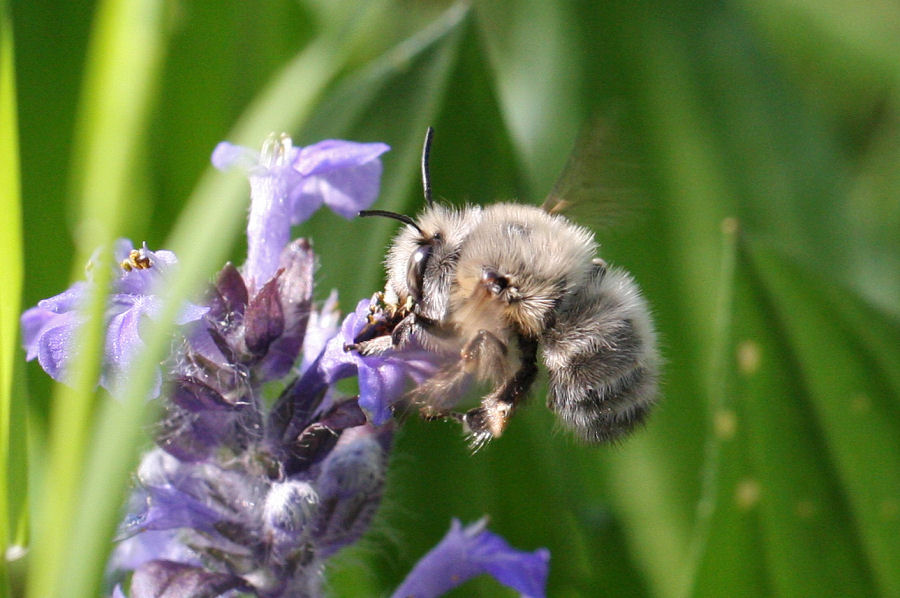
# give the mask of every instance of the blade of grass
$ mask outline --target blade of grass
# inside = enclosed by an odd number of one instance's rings
[[[81,278],[80,270],[96,247],[109,247],[122,217],[137,147],[145,121],[160,58],[160,28],[162,3],[152,0],[130,2],[106,1],[98,6],[90,48],[82,100],[74,161],[72,189],[82,208],[76,235],[75,278]],[[31,596],[89,595],[73,591],[62,564],[76,558],[88,561],[99,558],[88,546],[69,547],[72,520],[78,516],[78,495],[83,469],[83,457],[90,441],[90,424],[96,400],[94,396],[103,342],[101,327],[111,269],[102,259],[93,269],[94,289],[87,310],[89,321],[80,331],[77,354],[70,365],[71,386],[59,385],[55,394],[49,432],[49,463],[44,476],[45,493],[40,502],[35,524],[35,551],[29,574]]]
[[[6,2],[0,2],[0,203],[4,219],[0,229],[0,254],[3,265],[3,276],[0,285],[0,475],[4,476],[0,488],[0,547],[5,551],[14,542],[23,543],[25,538],[17,538],[14,527],[26,497],[24,404],[26,398],[23,393],[14,392],[13,381],[17,352],[18,325],[23,277],[22,267],[23,261],[18,142],[13,33]],[[5,556],[0,569],[0,596],[8,596],[10,592]]]
[[[505,3],[475,2],[476,21],[495,77],[494,84],[501,106],[501,113],[521,161],[521,170],[529,180],[529,196],[540,197],[539,192],[546,192],[561,169],[584,116],[578,106],[577,79],[579,72],[577,35],[573,35],[576,16],[573,6],[567,3],[544,2],[540,0],[517,0]]]
[[[348,21],[336,24],[319,36],[282,69],[251,103],[232,129],[228,137],[236,143],[253,146],[257,145],[266,133],[274,131],[296,131],[310,116],[325,88],[342,69],[373,21],[377,21],[388,4],[385,0],[366,4],[360,12],[351,14]]]
[[[375,59],[343,77],[324,98],[321,105],[301,132],[303,139],[318,139],[344,132],[365,139],[386,141],[393,149],[386,157],[379,202],[380,207],[406,213],[413,209],[406,202],[413,196],[418,208],[421,192],[410,193],[411,188],[420,184],[418,163],[424,132],[427,126],[433,124],[457,59],[470,12],[465,3],[456,3],[414,34],[400,42]],[[346,241],[318,225],[328,226],[327,217],[312,220],[306,229],[316,241],[317,251],[330,268],[321,272],[320,284],[323,288],[338,287],[342,297],[365,297],[380,285],[381,272],[379,251],[367,253],[369,265],[380,264],[374,268],[363,268],[361,274],[352,280],[334,274],[360,269],[360,255],[347,251]],[[358,229],[352,233],[362,247],[381,248],[395,229],[390,222],[369,219],[365,223],[352,222],[341,225]],[[389,112],[394,118],[383,118]]]

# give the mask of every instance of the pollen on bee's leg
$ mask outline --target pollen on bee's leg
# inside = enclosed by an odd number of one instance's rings
[[[463,422],[464,414],[444,409],[439,409],[433,406],[425,404],[420,406],[419,411],[423,420],[428,421],[444,421],[451,420],[461,422]]]
[[[510,403],[497,402],[486,405],[486,409],[488,416],[488,426],[492,436],[497,437],[501,436],[507,425],[512,409]]]

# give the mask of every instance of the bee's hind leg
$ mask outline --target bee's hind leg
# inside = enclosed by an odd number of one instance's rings
[[[517,339],[520,353],[520,366],[516,372],[482,400],[481,406],[468,411],[462,417],[463,426],[473,450],[477,450],[486,444],[489,440],[502,434],[516,406],[525,398],[537,375],[537,340],[519,335]]]

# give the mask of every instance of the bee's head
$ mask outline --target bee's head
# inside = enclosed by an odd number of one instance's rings
[[[387,266],[390,281],[399,280],[405,276],[405,283],[392,285],[402,301],[408,295],[418,304],[422,300],[425,275],[435,246],[440,245],[442,238],[440,231],[427,232],[413,219],[407,215],[381,210],[368,210],[359,212],[360,217],[379,216],[401,221],[413,230],[407,229],[396,237],[387,261]],[[397,249],[399,245],[403,249]]]
[[[440,319],[445,315],[449,306],[449,293],[460,245],[480,213],[480,208],[451,209],[434,203],[432,197],[429,170],[430,149],[434,131],[429,126],[424,142],[421,164],[425,209],[416,220],[407,215],[383,210],[360,211],[359,216],[380,216],[400,221],[407,226],[395,237],[385,261],[388,276],[387,289],[395,294],[398,303],[404,303],[409,296],[414,300],[416,312],[425,317]]]
[[[449,307],[449,295],[459,256],[459,249],[467,236],[480,218],[482,208],[469,206],[460,210],[433,203],[415,219],[408,216],[379,210],[360,213],[364,216],[382,216],[401,221],[406,225],[394,238],[385,260],[388,281],[386,287],[396,295],[398,303],[402,303],[410,296],[416,305],[416,312],[423,316],[437,320],[445,316]]]

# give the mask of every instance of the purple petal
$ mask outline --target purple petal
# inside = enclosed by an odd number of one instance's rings
[[[303,341],[303,358],[300,371],[305,371],[310,365],[324,350],[327,342],[337,334],[340,320],[340,315],[337,309],[337,292],[333,290],[321,308],[311,312]]]
[[[128,307],[111,318],[107,327],[104,354],[104,371],[101,377],[101,385],[114,393],[119,386],[126,378],[128,374],[128,370],[136,356],[142,352],[145,346],[139,335],[140,319],[146,309],[147,304],[137,299]]]
[[[392,416],[390,406],[403,395],[405,384],[405,373],[402,365],[395,363],[387,362],[375,367],[363,366],[359,368],[359,405],[369,416],[371,422],[375,425],[381,425],[390,420]]]
[[[81,281],[75,283],[67,290],[53,297],[39,301],[36,307],[41,309],[55,313],[63,313],[77,309],[81,307],[81,303],[84,299],[87,291],[87,283]]]
[[[374,201],[379,191],[382,166],[378,157],[390,148],[382,143],[361,143],[338,140],[326,140],[300,150],[292,166],[303,176],[302,184],[291,190],[291,211],[294,225],[304,221],[324,202],[335,212],[347,218],[353,218],[359,210],[369,207]]]
[[[250,176],[251,196],[251,205],[247,228],[248,256],[243,270],[244,278],[253,293],[274,276],[279,264],[281,252],[290,240],[291,213],[288,196],[288,188],[293,186],[290,175],[290,169],[285,167],[277,170],[255,173]]]
[[[403,395],[406,376],[419,383],[437,370],[436,356],[422,351],[407,351],[385,355],[363,357],[352,351],[344,351],[342,347],[351,342],[367,323],[369,299],[359,301],[355,310],[344,319],[340,334],[328,341],[319,362],[319,368],[328,383],[357,374],[359,386],[359,404],[368,414],[373,424],[380,425],[391,419],[391,405]]]
[[[441,542],[420,560],[394,594],[393,598],[428,598],[440,596],[475,576],[487,573],[503,584],[516,590],[526,597],[544,597],[549,564],[549,551],[542,548],[530,553],[514,549],[500,537],[485,529],[485,519],[463,528],[458,520],[454,519],[450,530]]]
[[[85,294],[86,283],[78,282],[59,295],[39,301],[37,305],[25,311],[21,317],[21,327],[24,347],[26,351],[26,359],[30,361],[39,355],[42,336],[47,330],[61,326],[73,318],[77,317],[75,312],[80,306]],[[53,368],[58,371],[59,367]]]
[[[54,380],[65,381],[65,368],[72,360],[76,352],[74,348],[74,339],[83,321],[83,317],[77,312],[73,311],[65,314],[61,314],[42,330],[38,343],[38,360],[41,366]]]
[[[304,196],[313,195],[321,197],[327,206],[340,215],[348,219],[356,216],[359,211],[367,208],[372,205],[379,194],[382,165],[380,161],[373,161],[366,164],[329,172],[310,177],[303,185]]]
[[[339,140],[325,140],[301,149],[293,163],[293,167],[304,176],[317,175],[330,171],[357,166],[371,162],[390,149],[388,145],[381,143],[364,143]]]
[[[194,565],[200,565],[200,560],[195,552],[186,546],[180,534],[180,530],[175,528],[162,530],[147,530],[131,536],[126,536],[118,542],[109,562],[109,568],[113,571],[133,571],[146,562],[161,559]],[[133,533],[133,528],[129,527],[130,523],[126,520],[124,533]]]
[[[135,248],[133,242],[127,238],[118,238],[113,243],[112,251],[114,260],[118,263],[128,258],[131,251]]]
[[[197,305],[189,302],[185,302],[176,319],[176,323],[179,325],[184,325],[198,320],[204,316],[209,311],[209,307]]]
[[[353,339],[366,323],[369,312],[370,299],[362,299],[357,304],[353,312],[346,317],[341,327],[341,334],[345,339],[349,339]],[[351,340],[345,342],[352,342]]]
[[[189,564],[200,565],[200,561],[195,553],[185,546],[177,529],[145,531],[119,541],[111,557],[109,565],[111,570],[118,571],[134,571],[144,563],[154,560],[161,559],[176,561]]]
[[[59,316],[48,310],[43,309],[39,307],[34,307],[25,311],[21,317],[21,326],[23,341],[23,346],[26,351],[26,360],[30,361],[38,356],[41,335],[45,328]]]
[[[211,161],[214,167],[223,171],[235,166],[244,169],[248,171],[259,163],[259,153],[244,147],[231,144],[227,142],[222,142],[217,145],[212,154]]]
[[[209,508],[196,498],[172,486],[147,487],[149,507],[140,526],[142,530],[163,530],[187,527],[202,530],[212,530],[212,526],[223,518],[216,510]]]
[[[315,183],[303,178],[299,184],[291,188],[288,200],[288,212],[290,216],[290,224],[297,225],[309,219],[315,211],[321,207],[324,201],[324,197],[319,193],[315,187]]]
[[[327,384],[332,384],[337,381],[355,375],[358,370],[358,357],[353,353],[344,350],[344,346],[347,342],[342,335],[338,335],[329,340],[325,348],[318,361],[318,368],[322,377]]]

